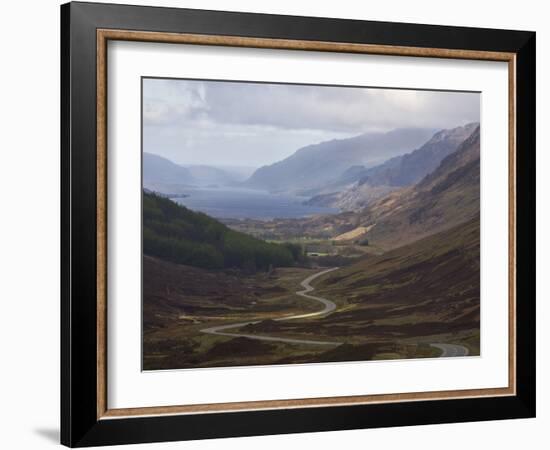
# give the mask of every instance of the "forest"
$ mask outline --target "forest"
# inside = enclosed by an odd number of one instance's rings
[[[269,268],[293,266],[303,258],[301,247],[291,243],[270,243],[231,229],[220,222],[202,213],[192,211],[162,196],[143,191],[143,251],[145,255],[153,256],[176,263],[207,269],[239,268],[251,272],[268,270]]]

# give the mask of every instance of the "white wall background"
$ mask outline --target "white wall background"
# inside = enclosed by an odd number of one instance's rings
[[[12,449],[40,449],[57,445],[59,414],[59,75],[59,0],[28,0],[24,2],[7,2],[2,6],[0,92],[0,212],[0,348],[2,352],[0,378],[0,447]],[[550,193],[550,177],[543,175],[550,163],[549,140],[545,133],[550,117],[546,103],[550,100],[548,83],[542,81],[550,79],[550,31],[545,3],[535,0],[488,2],[465,0],[451,4],[434,0],[388,0],[384,2],[271,0],[261,2],[250,0],[182,0],[146,1],[132,0],[137,4],[363,19],[532,30],[537,31],[537,122],[538,230],[549,229],[550,221],[545,194]],[[202,450],[223,448],[227,450],[316,448],[320,450],[337,448],[434,449],[497,448],[504,450],[525,447],[539,449],[548,447],[550,421],[549,354],[542,344],[550,341],[550,327],[544,325],[549,313],[550,290],[546,284],[539,283],[537,291],[538,315],[538,419],[309,434],[146,445],[136,447],[167,449],[178,448]],[[537,274],[541,282],[550,271],[550,265],[545,255],[550,249],[549,233],[538,233]]]

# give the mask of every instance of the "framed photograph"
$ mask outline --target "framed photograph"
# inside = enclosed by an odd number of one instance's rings
[[[61,442],[70,447],[535,417],[535,32],[85,3],[71,3],[61,6],[62,337]]]

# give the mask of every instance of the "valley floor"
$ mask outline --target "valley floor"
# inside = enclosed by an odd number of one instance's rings
[[[380,255],[367,255],[354,264],[333,270],[322,268],[283,268],[251,274],[228,270],[208,270],[170,263],[149,256],[144,257],[144,293],[143,302],[144,324],[143,366],[145,370],[186,368],[414,358],[479,355],[479,220],[474,220],[453,229]]]

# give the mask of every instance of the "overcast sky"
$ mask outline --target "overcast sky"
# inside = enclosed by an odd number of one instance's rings
[[[479,94],[404,90],[228,82],[155,79],[143,79],[143,99],[144,151],[160,155],[180,164],[203,164],[221,166],[244,166],[257,167],[283,159],[302,146],[336,138],[350,137],[369,131],[382,131],[405,127],[450,128],[479,120],[480,107]]]

